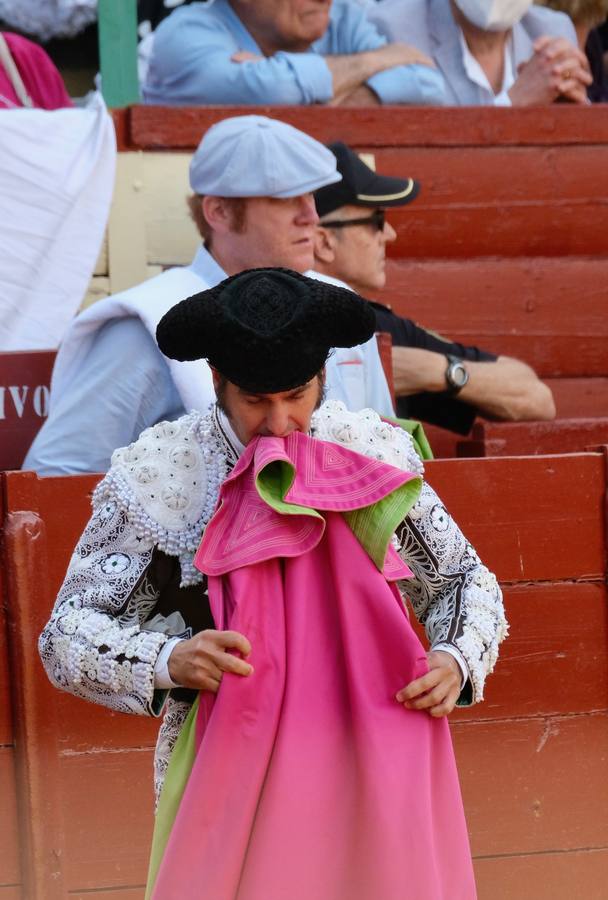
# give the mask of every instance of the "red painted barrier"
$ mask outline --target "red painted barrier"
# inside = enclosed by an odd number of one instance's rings
[[[510,455],[531,455],[567,453],[595,449],[601,445],[608,445],[608,418],[557,419],[549,422],[475,422],[469,439],[460,441],[457,448],[457,455],[463,457],[490,457]]]
[[[48,413],[49,389],[50,379],[55,356],[55,351],[0,352],[0,470],[20,468],[24,457],[32,441]]]

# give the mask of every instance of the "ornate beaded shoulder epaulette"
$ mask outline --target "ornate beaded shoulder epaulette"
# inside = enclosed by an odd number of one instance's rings
[[[406,470],[420,475],[424,474],[424,466],[414,447],[411,436],[402,429],[382,420],[374,410],[367,408],[354,413],[347,409],[343,402],[330,400],[325,402],[313,416],[311,432],[313,436],[323,440],[340,444],[355,452],[385,462],[402,470]]]
[[[111,469],[96,489],[93,500],[95,506],[110,499],[115,499],[125,511],[138,536],[156,546],[163,552],[180,560],[183,585],[199,583],[203,577],[192,565],[192,558],[200,542],[204,528],[214,512],[220,486],[227,473],[226,453],[214,426],[213,415],[192,412],[175,421],[160,423],[145,430],[135,442],[113,453]]]

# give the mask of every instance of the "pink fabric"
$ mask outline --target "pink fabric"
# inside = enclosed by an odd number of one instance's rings
[[[294,432],[286,438],[265,438],[252,441],[221,488],[218,508],[194,559],[195,566],[209,575],[221,575],[241,566],[277,557],[291,557],[308,551],[321,540],[325,525],[322,517],[314,518],[307,514],[279,515],[261,499],[254,482],[262,469],[275,461],[284,461],[295,467],[295,477],[284,497],[287,503],[318,510],[349,511],[374,504],[416,476],[331,443],[310,438],[299,432]],[[390,581],[409,577],[413,574],[390,545],[385,556],[385,575]]]
[[[233,628],[249,637],[254,674],[246,679],[225,674],[217,698],[203,693],[197,725],[198,752],[156,881],[154,900],[406,900],[473,900],[475,892],[466,828],[447,721],[405,709],[393,699],[401,687],[427,670],[425,652],[408,621],[398,594],[364,552],[340,513],[329,511],[320,541],[297,557],[264,559],[209,578],[210,600],[218,628]]]
[[[52,61],[41,47],[21,36],[8,32],[3,32],[3,34],[26,89],[35,107],[50,110],[73,106],[72,102],[65,88],[62,78]],[[3,66],[0,63],[0,93],[16,106],[21,108],[21,103]],[[0,109],[8,105],[0,98]]]

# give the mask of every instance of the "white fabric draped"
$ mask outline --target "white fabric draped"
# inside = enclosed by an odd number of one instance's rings
[[[0,18],[12,28],[35,37],[44,42],[54,37],[71,37],[76,35],[97,18],[97,0],[17,0],[0,0]]]
[[[101,247],[113,192],[116,158],[116,145],[113,124],[101,96],[95,92],[83,108],[55,110],[21,109],[1,111],[0,140],[0,351],[56,348],[83,299]]]

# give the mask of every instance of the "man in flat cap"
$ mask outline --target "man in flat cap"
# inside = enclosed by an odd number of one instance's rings
[[[470,853],[446,716],[456,705],[479,701],[506,630],[500,589],[423,477],[423,468],[408,434],[367,410],[353,414],[338,401],[321,402],[329,348],[353,346],[370,338],[375,326],[373,309],[353,292],[282,269],[258,269],[237,275],[174,306],[158,323],[157,342],[169,359],[208,359],[219,399],[209,414],[195,413],[149,428],[131,445],[113,453],[112,466],[93,496],[93,515],[78,546],[39,646],[44,666],[55,686],[118,711],[157,716],[165,710],[156,753],[156,784],[160,795],[147,894],[155,900],[284,900],[403,900],[473,900],[475,894]],[[410,624],[395,584],[399,582],[426,629],[431,648],[427,654]]]
[[[238,116],[221,121],[206,132],[190,164],[190,181],[193,193],[188,203],[203,242],[190,266],[170,270],[131,289],[97,302],[75,319],[58,352],[51,385],[50,414],[24,461],[24,468],[46,475],[107,471],[113,448],[133,441],[143,428],[165,419],[175,419],[191,408],[205,409],[214,399],[211,375],[204,361],[182,364],[161,355],[153,338],[158,320],[173,304],[246,268],[258,266],[286,266],[302,273],[312,267],[314,229],[318,219],[312,191],[340,179],[333,156],[324,146],[288,124],[261,116]],[[392,414],[392,402],[374,339],[362,346],[336,353],[327,364],[327,396],[344,401],[349,408],[372,407],[382,414]]]
[[[540,381],[528,365],[511,357],[500,356],[444,338],[398,315],[379,303],[373,303],[378,331],[390,332],[393,342],[393,370],[398,416],[429,422],[461,434],[469,432],[477,415],[508,421],[554,418],[555,409],[550,389]],[[339,141],[328,146],[336,158],[341,180],[322,187],[314,193],[320,219],[315,234],[315,271],[338,279],[366,297],[373,297],[386,286],[386,246],[395,240],[396,233],[384,211],[411,203],[419,194],[419,184],[410,178],[396,178],[376,173],[350,148]]]

